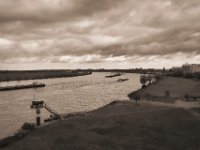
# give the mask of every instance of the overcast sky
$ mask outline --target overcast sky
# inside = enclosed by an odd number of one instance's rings
[[[200,63],[200,4],[199,0],[0,0],[0,69],[38,69],[61,68],[133,68],[142,67],[146,68],[150,67],[159,68],[165,67],[178,66],[184,63]]]

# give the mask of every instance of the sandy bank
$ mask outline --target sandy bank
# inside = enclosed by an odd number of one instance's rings
[[[37,149],[60,150],[64,149],[75,150],[132,150],[136,149],[145,150],[149,149],[154,150],[167,150],[171,149],[176,150],[193,150],[200,149],[200,145],[199,141],[200,137],[200,121],[185,109],[168,106],[158,106],[143,102],[136,104],[132,101],[124,101],[122,102],[114,102],[106,106],[81,116],[74,117],[45,126],[28,133],[24,138],[4,148],[6,150],[39,150]]]

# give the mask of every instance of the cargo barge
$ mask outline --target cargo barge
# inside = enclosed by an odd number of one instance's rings
[[[45,84],[43,83],[34,82],[31,84],[24,85],[20,85],[8,86],[0,87],[0,91],[5,91],[16,90],[23,89],[32,88],[36,88],[45,87]]]
[[[128,80],[130,79],[119,79],[116,81],[121,82],[123,82]]]
[[[105,76],[107,78],[111,78],[123,75],[120,73],[118,73],[116,74]]]

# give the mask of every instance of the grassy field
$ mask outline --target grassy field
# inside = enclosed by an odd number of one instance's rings
[[[130,101],[125,101],[123,102],[116,102],[104,107],[82,116],[78,116],[43,127],[40,128],[28,133],[26,137],[8,146],[4,150],[37,150],[41,149],[56,150],[63,150],[67,149],[72,150],[196,150],[200,149],[200,121],[188,112],[187,110],[180,108],[157,106],[146,103],[140,102],[140,105]]]
[[[145,99],[151,98],[156,99],[157,97],[160,101],[161,99],[165,101],[167,101],[171,99],[168,97],[171,97],[173,101],[174,99],[172,98],[184,98],[186,94],[192,96],[199,96],[200,98],[200,81],[188,79],[172,77],[165,77],[165,78],[159,81],[155,84],[151,85],[146,88],[140,90],[136,92],[131,93],[129,96],[131,99],[135,93],[136,94],[140,95],[143,98],[147,98]],[[165,92],[168,91],[170,92],[170,96],[165,98]]]

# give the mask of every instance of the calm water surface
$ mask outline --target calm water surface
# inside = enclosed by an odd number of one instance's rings
[[[35,110],[31,110],[30,106],[35,94],[36,99],[43,100],[51,107],[55,110],[60,113],[67,113],[83,111],[89,111],[103,106],[109,103],[114,100],[128,100],[127,94],[140,88],[141,86],[139,81],[140,75],[138,74],[125,74],[121,76],[112,78],[105,78],[106,75],[110,75],[112,73],[94,73],[91,75],[78,77],[37,80],[38,81],[46,84],[46,88],[28,89],[18,90],[12,91],[8,91],[0,92],[0,139],[7,136],[12,135],[19,129],[24,122],[35,122]],[[1,83],[0,86],[4,86],[7,84],[11,85],[32,83],[33,79],[28,81],[13,82],[5,83]],[[45,110],[43,109],[41,113],[43,120],[51,115]],[[123,82],[116,82],[120,78],[127,78],[130,80]]]

